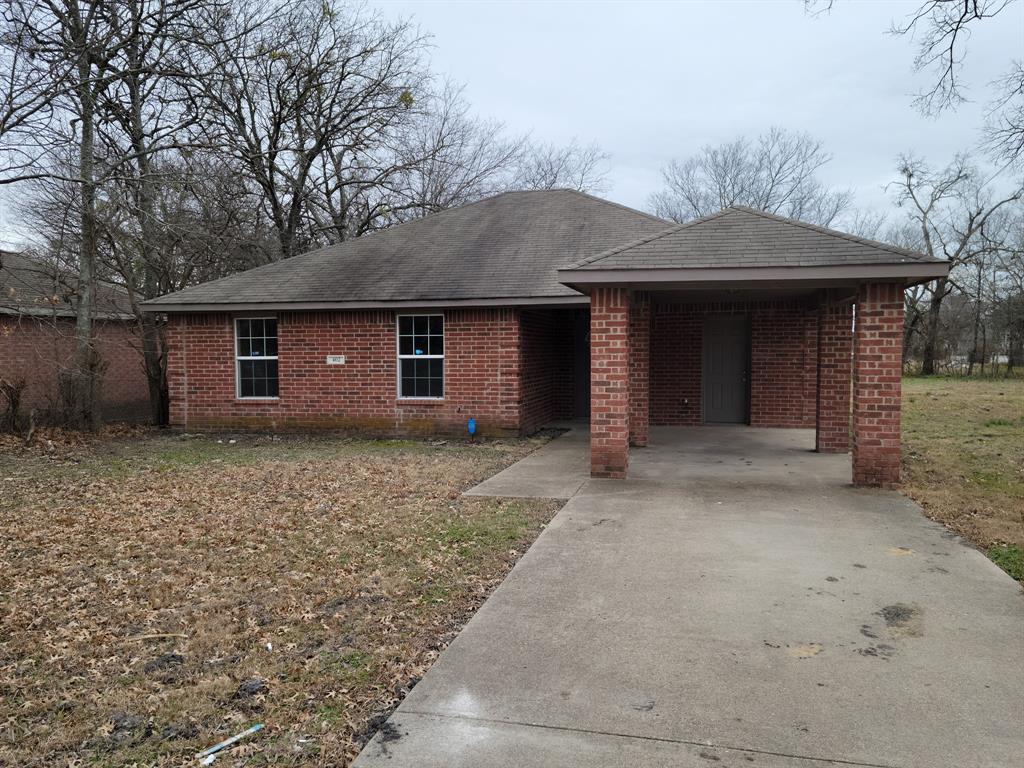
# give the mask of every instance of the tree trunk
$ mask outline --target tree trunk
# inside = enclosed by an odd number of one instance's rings
[[[91,78],[91,67],[84,39],[78,70],[78,94],[80,102],[81,138],[79,147],[80,203],[80,217],[81,239],[79,256],[78,295],[76,314],[74,356],[71,368],[65,374],[61,383],[61,398],[65,422],[72,428],[98,429],[101,420],[97,400],[102,367],[94,342],[93,321],[95,310],[95,267],[97,246],[95,223],[95,207],[96,187],[94,175],[94,106]]]
[[[926,320],[925,337],[922,359],[922,375],[934,375],[940,325],[940,316],[941,306],[946,293],[947,280],[943,278],[937,280],[929,302],[929,312]]]
[[[130,117],[129,130],[138,173],[137,204],[140,234],[139,256],[142,270],[142,294],[145,299],[155,298],[162,293],[156,258],[160,247],[158,241],[160,236],[155,209],[156,194],[152,169],[151,147],[148,143],[143,118],[143,98],[140,79],[143,67],[137,46],[132,42],[126,49],[135,70],[133,76],[126,78],[130,101]],[[160,426],[167,424],[169,417],[168,389],[166,375],[164,340],[158,318],[152,313],[139,311],[135,305],[141,333],[144,368],[146,372],[152,424]]]

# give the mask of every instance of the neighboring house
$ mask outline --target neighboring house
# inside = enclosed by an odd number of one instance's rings
[[[12,383],[25,381],[21,404],[25,416],[33,408],[44,419],[47,413],[59,409],[58,382],[60,371],[70,365],[74,354],[77,278],[45,262],[10,251],[0,251],[0,377]],[[128,296],[118,287],[100,282],[97,287],[97,308],[94,322],[98,351],[105,365],[101,388],[101,407],[105,418],[111,420],[138,420],[148,417],[148,386],[138,347],[133,316],[128,312]]]
[[[146,306],[168,316],[170,411],[172,424],[181,428],[350,429],[379,434],[464,433],[470,417],[482,434],[527,434],[553,420],[590,417],[592,475],[622,477],[627,471],[629,445],[646,445],[649,425],[746,424],[761,427],[816,427],[819,451],[847,451],[850,446],[851,365],[853,369],[854,478],[857,483],[889,485],[898,481],[901,354],[904,286],[947,274],[948,265],[902,249],[747,209],[735,208],[680,226],[582,193],[555,190],[508,193],[156,299]],[[859,317],[854,344],[853,306]]]

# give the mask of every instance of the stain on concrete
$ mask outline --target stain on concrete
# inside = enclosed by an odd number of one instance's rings
[[[636,704],[631,705],[634,710],[643,712],[650,711],[654,708],[655,704],[655,700],[648,700],[643,702]]]
[[[828,576],[825,580],[829,582],[837,582],[840,580],[836,577],[832,576]]]
[[[896,647],[884,643],[880,643],[866,647],[855,649],[855,653],[867,657],[879,658],[884,660],[888,660],[894,656],[896,652]]]
[[[823,650],[823,646],[819,643],[805,643],[789,647],[787,652],[793,657],[799,659],[811,658],[820,654]]]
[[[863,636],[873,639],[877,639],[878,637],[871,625],[865,624],[866,625],[861,625],[860,632]]]
[[[891,556],[909,556],[914,554],[914,551],[912,549],[905,547],[890,547],[888,550],[888,554]]]
[[[949,574],[949,570],[940,566],[932,566],[927,569],[928,573],[929,572],[945,574]]]
[[[867,569],[867,566],[863,564],[859,563],[854,563],[853,566],[854,568],[863,569]]]
[[[920,637],[924,634],[923,621],[923,612],[918,606],[900,603],[896,603],[883,608],[875,614],[884,619],[887,627],[894,636],[901,637]]]
[[[715,755],[703,751],[699,753],[699,757],[703,759],[708,761],[717,762],[721,760],[721,758]]]

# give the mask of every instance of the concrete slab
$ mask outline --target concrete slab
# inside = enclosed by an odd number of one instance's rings
[[[567,432],[518,462],[465,492],[466,496],[485,496],[568,499],[574,495],[589,478],[589,432],[585,425],[569,424]]]
[[[1020,587],[978,552],[924,516],[912,502],[896,493],[849,487],[849,457],[813,454],[813,434],[803,431],[697,428],[652,431],[651,448],[632,451],[629,481],[586,481],[391,719],[393,725],[367,745],[355,766],[441,766],[852,765],[921,768],[1018,765],[1024,750],[1024,602]]]

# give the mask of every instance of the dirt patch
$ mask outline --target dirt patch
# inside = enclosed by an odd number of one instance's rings
[[[191,763],[193,754],[259,721],[267,725],[260,738],[241,746],[235,757],[240,764],[290,766],[346,765],[445,647],[558,509],[558,501],[461,498],[462,491],[530,452],[545,440],[428,443],[268,436],[190,437],[143,432],[64,440],[60,449],[18,447],[0,454],[0,569],[6,579],[0,623],[0,764],[33,768],[58,765],[175,767]]]

